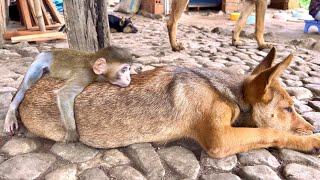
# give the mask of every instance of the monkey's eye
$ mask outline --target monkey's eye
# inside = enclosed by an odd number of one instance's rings
[[[128,67],[125,67],[121,69],[121,72],[124,73],[128,70]]]
[[[291,107],[288,107],[284,108],[284,110],[290,113],[294,112],[293,111],[293,108]]]

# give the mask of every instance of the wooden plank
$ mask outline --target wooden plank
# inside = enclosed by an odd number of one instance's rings
[[[24,23],[27,29],[30,29],[32,27],[32,23],[29,10],[28,5],[26,0],[20,0],[18,1],[19,5],[19,6],[21,10],[21,11],[24,21]]]
[[[34,31],[26,30],[24,31],[8,31],[4,33],[4,39],[9,40],[11,40],[12,37],[19,36],[29,35],[36,34],[41,34],[45,32],[38,31]],[[48,31],[51,32],[55,32],[53,31]]]
[[[47,25],[46,28],[47,30],[51,30],[60,28],[62,25],[58,23],[51,25]],[[35,27],[32,27],[28,30],[35,31],[39,31],[39,27],[37,26],[33,26]],[[21,31],[26,30],[26,28],[19,28],[16,30]]]
[[[32,0],[28,0],[28,5],[29,5],[32,16],[36,26],[37,24],[38,26],[38,21],[36,15],[34,4],[34,1]]]
[[[51,20],[50,16],[49,18],[49,13],[47,11],[46,7],[44,5],[43,1],[40,1],[41,7],[45,22],[46,25],[52,25]]]
[[[35,41],[43,41],[47,40],[62,39],[66,39],[66,35],[64,33],[60,32],[46,32],[46,33],[30,35],[21,36],[13,37],[11,38],[11,42],[14,43],[28,41],[26,42]]]
[[[34,0],[34,6],[38,22],[40,30],[40,31],[45,32],[46,30],[45,24],[43,16],[41,7],[40,0]]]
[[[51,12],[53,19],[59,23],[64,24],[64,22],[63,18],[62,18],[57,10],[56,6],[55,5],[52,1],[53,0],[44,0],[44,1],[48,6]]]
[[[1,1],[0,4],[0,48],[2,47],[4,43],[3,34],[5,33],[6,29],[6,11],[7,7],[6,6],[5,1]]]

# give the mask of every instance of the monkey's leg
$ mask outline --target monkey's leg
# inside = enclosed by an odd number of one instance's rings
[[[265,17],[267,6],[267,1],[265,0],[257,0],[256,3],[256,20],[255,31],[256,39],[258,43],[259,49],[270,48],[272,47],[272,44],[270,44],[266,43],[264,39],[265,23]]]
[[[52,61],[52,54],[49,52],[43,52],[38,55],[27,71],[24,78],[17,91],[11,103],[10,104],[8,111],[5,118],[4,126],[4,130],[7,132],[12,132],[16,129],[18,129],[17,114],[17,110],[24,97],[25,94],[28,89],[41,78],[46,69],[48,70],[50,69],[50,65]]]
[[[57,102],[61,116],[61,120],[66,131],[65,137],[64,140],[66,142],[73,142],[78,141],[79,137],[76,128],[74,112],[74,103],[76,96],[82,92],[85,87],[89,85],[92,81],[91,78],[87,77],[83,77],[83,75],[74,75],[71,79],[67,81],[65,85],[56,92],[57,94]]]
[[[240,40],[240,34],[246,23],[248,17],[251,13],[253,10],[255,5],[253,1],[245,1],[243,6],[241,10],[241,15],[239,19],[236,24],[233,34],[232,40],[232,44],[235,46],[243,45],[243,44]]]
[[[170,43],[173,51],[179,51],[184,49],[183,45],[182,44],[177,42],[176,36],[177,30],[177,26],[178,22],[182,15],[189,1],[190,0],[173,0],[171,12],[169,20],[167,21],[167,25]]]

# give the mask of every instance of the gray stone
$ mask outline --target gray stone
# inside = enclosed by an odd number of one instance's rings
[[[68,165],[61,167],[46,175],[45,178],[47,180],[77,180],[77,165],[75,164],[70,164],[72,165]]]
[[[235,167],[236,167],[237,163],[237,157],[238,156],[234,155],[228,157],[222,158],[213,158],[209,157],[204,151],[201,153],[201,157],[200,161],[202,166],[206,167],[210,167],[216,170],[230,171],[231,170]]]
[[[308,73],[307,72],[299,71],[292,71],[293,74],[296,75],[301,79],[309,77]]]
[[[17,91],[17,89],[12,87],[1,87],[0,90],[1,95],[3,93],[8,93],[6,92],[12,93]]]
[[[320,72],[316,71],[310,71],[308,72],[311,76],[320,77]]]
[[[248,55],[244,53],[239,53],[241,52],[237,53],[234,55],[238,57],[242,60],[249,60],[250,59],[249,55]]]
[[[55,156],[51,154],[39,153],[28,153],[30,154],[25,154],[16,156],[0,164],[0,179],[35,179],[48,170],[49,167],[56,161],[56,157]]]
[[[316,84],[320,85],[320,77],[307,77],[309,78],[304,78],[303,81],[304,83],[309,84]]]
[[[293,69],[300,71],[308,72],[312,70],[311,69],[309,66],[303,65],[299,65],[301,66],[293,66]]]
[[[39,50],[35,47],[31,46],[27,46],[27,47],[18,48],[17,51],[18,53],[25,57],[29,57],[27,56],[33,57],[37,56],[39,54]]]
[[[5,161],[5,158],[4,157],[0,155],[0,164]]]
[[[320,131],[320,112],[306,112],[308,113],[304,113],[303,116],[304,118],[314,126],[317,131]]]
[[[284,74],[286,73],[282,74],[282,78],[286,79],[287,80],[292,80],[296,81],[300,80],[299,76],[288,74]]]
[[[107,180],[111,179],[104,173],[104,171],[98,168],[91,168],[93,169],[88,169],[84,171],[84,172],[80,174],[79,179],[82,180]]]
[[[39,142],[35,141],[37,140],[26,138],[12,138],[12,139],[5,143],[1,149],[1,151],[7,153],[11,156],[20,155],[18,154],[23,154],[35,151],[39,146]]]
[[[134,144],[127,147],[127,151],[129,155],[131,158],[139,168],[140,169],[145,173],[148,179],[161,179],[165,174],[165,170],[158,155],[150,143],[144,143],[142,144]]]
[[[146,178],[138,171],[132,167],[130,166],[119,166],[112,168],[109,173],[110,177],[114,178],[118,180],[146,180]]]
[[[244,165],[267,165],[275,169],[279,167],[280,165],[280,164],[276,158],[268,151],[265,149],[261,149],[257,150],[253,150],[248,152],[243,153],[239,153],[238,156],[239,162]]]
[[[298,152],[293,150],[285,149],[281,149],[280,152],[280,158],[284,161],[292,163],[296,163],[308,165],[315,167],[320,168],[320,159],[311,155],[306,154]]]
[[[0,49],[0,59],[3,59],[8,60],[12,58],[17,58],[21,57],[21,55],[15,52],[11,52],[10,50],[2,49]]]
[[[257,165],[255,166],[245,166],[241,168],[241,173],[244,179],[257,180],[281,180],[277,173],[273,171],[270,167],[263,165]]]
[[[318,180],[320,176],[320,171],[316,169],[302,165],[293,163],[291,164],[286,165],[283,172],[285,177],[291,180]]]
[[[161,159],[165,161],[165,162],[173,171],[177,173],[183,178],[188,178],[195,179],[199,173],[200,167],[199,163],[194,154],[190,151],[182,147],[174,146],[158,150],[158,154],[159,154]]]
[[[213,174],[203,175],[199,178],[202,180],[240,180],[242,179],[238,177],[238,176],[231,173],[220,173],[216,174]]]
[[[311,107],[317,111],[320,111],[320,101],[309,101],[309,103],[308,103],[310,107]]]
[[[121,152],[119,150],[115,149],[111,149],[104,152],[103,159],[105,161],[104,165],[108,168],[116,166],[128,164],[130,163],[130,159]]]
[[[286,89],[289,94],[294,96],[298,99],[300,100],[303,99],[309,99],[313,97],[313,95],[311,91],[303,87],[287,87]]]
[[[309,112],[313,110],[312,108],[304,104],[299,101],[296,101],[294,105],[298,113],[303,114],[301,113]]]
[[[4,119],[6,114],[12,98],[13,97],[11,93],[9,92],[5,93],[1,93],[0,96],[0,119]],[[0,132],[2,132],[2,128],[1,130]]]
[[[140,57],[135,60],[143,64],[160,63],[158,62],[160,62],[159,58],[152,56],[143,56],[145,57]]]
[[[320,96],[320,85],[316,84],[306,84],[305,87],[313,92],[315,95]]]
[[[51,151],[52,152],[57,155],[62,157],[64,159],[73,162],[73,163],[78,162],[84,162],[89,160],[95,157],[99,151],[95,149],[91,148],[80,143],[72,143],[66,144],[60,143],[56,143],[52,146]]]
[[[242,61],[239,57],[233,56],[228,56],[228,58],[230,61],[237,62],[242,62]]]
[[[290,80],[291,79],[283,81],[289,86],[294,87],[298,87],[303,85],[304,84],[300,81]]]

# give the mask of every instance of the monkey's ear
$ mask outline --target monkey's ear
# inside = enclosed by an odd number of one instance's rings
[[[92,67],[95,74],[100,75],[106,72],[107,62],[106,64],[106,59],[104,58],[100,58],[98,59],[94,62],[93,67]]]
[[[119,24],[121,27],[124,26],[125,21],[125,17],[121,17],[121,19],[119,23]]]

